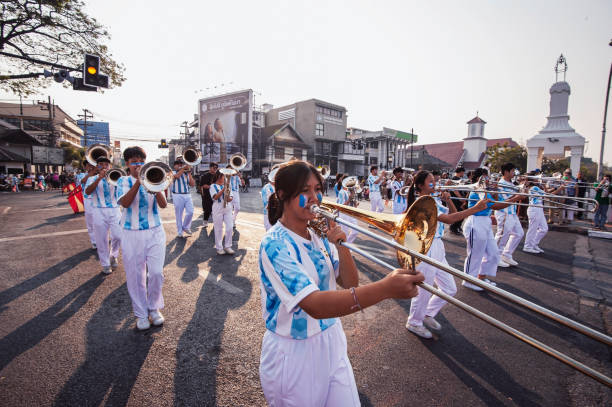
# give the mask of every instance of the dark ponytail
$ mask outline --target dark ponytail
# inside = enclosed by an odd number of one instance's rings
[[[285,203],[300,194],[307,182],[311,174],[315,175],[323,189],[323,179],[317,169],[309,163],[301,160],[294,160],[285,163],[280,166],[275,176],[275,192],[270,196],[268,204],[268,220],[272,226],[282,217]]]
[[[424,186],[425,181],[430,174],[430,172],[426,170],[420,170],[414,174],[413,178],[413,182],[409,189],[407,200],[407,209],[414,203],[417,198],[417,193],[420,193],[422,184]]]
[[[483,168],[478,168],[472,173],[471,182],[472,183],[476,183],[479,179],[480,177],[484,175],[488,175],[488,173],[487,169]]]

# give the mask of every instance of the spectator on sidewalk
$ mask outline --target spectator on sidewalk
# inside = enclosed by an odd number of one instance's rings
[[[578,191],[576,180],[572,175],[571,169],[567,168],[564,172],[563,181],[565,185],[565,193],[567,197],[564,202],[566,208],[568,206],[576,207],[576,200],[572,198],[577,197]],[[562,223],[573,223],[575,211],[571,209],[565,209]]]
[[[581,172],[579,171],[577,175],[576,180],[578,191],[578,195],[576,195],[580,198],[584,198],[586,195],[588,184],[583,177]],[[580,211],[576,213],[576,217],[579,219],[583,219],[584,215],[584,212]],[[582,209],[583,208],[584,208],[585,203],[582,201],[578,201],[578,207]]]
[[[610,202],[610,198],[612,194],[612,184],[611,182],[612,178],[610,174],[606,174],[599,183],[596,188],[596,194],[595,198],[599,204],[596,212],[594,216],[594,227],[598,229],[605,230],[605,224],[607,221],[607,214],[609,207]]]

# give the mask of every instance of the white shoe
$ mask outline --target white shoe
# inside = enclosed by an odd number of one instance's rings
[[[224,255],[226,252],[223,250],[217,250],[217,254],[220,255]]]
[[[235,254],[235,251],[230,247],[228,247],[224,249],[225,253],[229,254],[232,255],[230,254]]]
[[[183,233],[187,236],[189,237],[193,235],[191,234],[193,234],[191,230],[183,230]]]
[[[138,318],[136,324],[138,330],[146,330],[150,328],[150,323],[148,318],[146,317],[142,318]]]
[[[533,248],[541,253],[544,253],[545,251],[538,246],[536,246]]]
[[[438,331],[441,330],[442,326],[433,318],[435,317],[427,316],[423,319],[423,324],[430,330]]]
[[[153,325],[155,326],[159,326],[163,324],[165,322],[165,318],[164,317],[159,310],[151,310],[153,311],[149,311],[149,316]]]
[[[494,286],[498,285],[496,283],[492,281],[487,278],[481,280],[484,281],[484,282],[493,286]]]
[[[498,263],[498,267],[506,268],[511,266],[507,263],[500,258],[499,262]]]
[[[524,246],[523,249],[524,252],[535,254],[539,254],[540,252],[533,248],[527,247]]]
[[[515,260],[510,257],[505,256],[501,256],[501,261],[502,261],[512,266],[516,266],[519,264]]]
[[[484,289],[478,286],[467,281],[463,281],[462,283],[462,287],[463,286],[470,289],[474,291],[483,291]]]
[[[102,270],[102,273],[106,275],[108,275],[112,273],[112,271],[111,266],[104,266]]]
[[[110,259],[110,266],[112,270],[116,270],[118,267],[118,263],[116,258],[111,256]]]
[[[427,339],[431,339],[432,337],[432,333],[424,326],[417,326],[407,323],[406,326],[407,329],[418,336]]]

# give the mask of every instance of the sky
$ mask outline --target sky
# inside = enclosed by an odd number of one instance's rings
[[[110,121],[111,138],[122,138],[122,146],[134,144],[145,146],[151,159],[168,152],[156,149],[160,138],[178,138],[181,122],[193,119],[199,98],[242,89],[254,89],[256,105],[268,103],[279,106],[315,97],[348,108],[348,126],[380,131],[383,126],[419,134],[419,143],[457,141],[467,136],[467,122],[478,113],[486,121],[485,138],[510,137],[522,144],[545,125],[549,107],[549,87],[555,82],[554,65],[561,52],[568,59],[567,81],[572,88],[569,104],[570,125],[587,139],[585,156],[599,159],[606,86],[612,58],[612,2],[608,1],[387,1],[179,1],[175,7],[166,1],[87,1],[86,10],[108,28],[112,36],[108,46],[116,59],[125,65],[127,80],[123,86],[100,93],[72,91],[54,83],[40,93],[40,100],[50,95],[63,109],[76,117],[84,107],[94,112],[95,119]],[[603,162],[612,163],[612,142],[608,141]],[[124,138],[152,140],[145,143]],[[0,94],[0,98],[15,98],[11,95]]]

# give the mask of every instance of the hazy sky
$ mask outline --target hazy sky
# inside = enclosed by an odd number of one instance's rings
[[[88,1],[87,11],[108,27],[112,35],[110,46],[115,57],[127,67],[127,80],[122,87],[99,94],[66,90],[55,84],[43,91],[74,116],[86,107],[97,114],[96,118],[110,121],[111,136],[154,139],[146,146],[152,158],[162,154],[156,147],[160,137],[171,138],[178,136],[180,122],[193,119],[199,97],[215,93],[195,91],[217,86],[218,92],[250,88],[257,92],[255,102],[278,106],[315,97],[348,108],[348,125],[377,131],[384,126],[402,130],[414,129],[424,143],[460,140],[467,135],[467,122],[478,111],[486,123],[485,138],[511,137],[522,144],[545,125],[548,113],[549,89],[555,79],[553,67],[560,53],[566,56],[569,67],[567,78],[572,90],[569,111],[571,125],[587,139],[585,155],[598,161],[606,84],[612,58],[612,2],[608,1],[303,1],[120,1]],[[604,161],[612,163],[612,141],[608,141]]]

